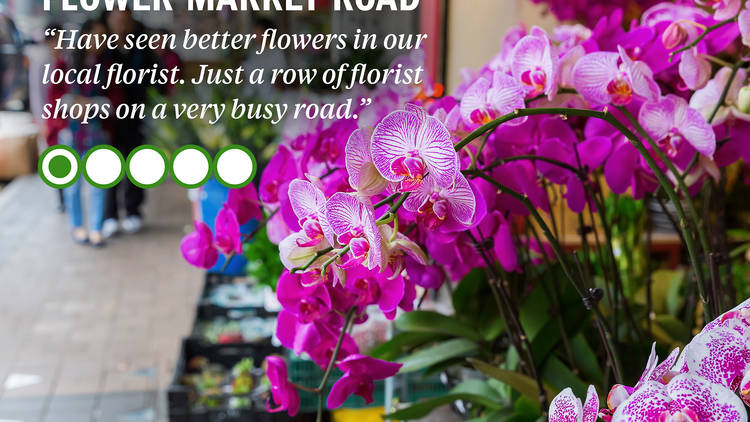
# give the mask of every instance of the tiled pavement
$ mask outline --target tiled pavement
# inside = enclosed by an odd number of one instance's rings
[[[190,220],[189,204],[184,190],[169,183],[148,192],[147,229],[137,235],[116,238],[100,251],[75,245],[70,239],[65,216],[55,210],[55,194],[35,176],[17,180],[0,191],[0,422],[115,422],[160,421],[165,419],[165,389],[171,379],[181,337],[187,334],[192,322],[194,306],[200,287],[200,274],[182,261],[177,247]]]

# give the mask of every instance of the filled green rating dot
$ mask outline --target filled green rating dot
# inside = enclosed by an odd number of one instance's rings
[[[81,160],[77,153],[71,147],[59,145],[48,148],[40,158],[38,165],[38,172],[42,180],[51,187],[58,189],[66,188],[74,184],[80,175],[81,171]]]

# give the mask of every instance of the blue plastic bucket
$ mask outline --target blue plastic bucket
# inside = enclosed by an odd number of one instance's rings
[[[213,230],[214,230],[216,216],[223,206],[227,198],[229,188],[224,186],[213,177],[202,188],[201,197],[201,215],[204,222]],[[226,262],[226,257],[220,254],[219,259],[214,267],[208,270],[210,272],[236,276],[245,276],[247,261],[243,255],[235,255],[231,260],[228,266],[222,271]],[[240,227],[241,234],[249,234],[254,231],[258,225],[258,221],[253,219]]]

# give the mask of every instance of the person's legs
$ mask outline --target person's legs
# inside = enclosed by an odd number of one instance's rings
[[[123,230],[127,233],[134,233],[140,231],[143,225],[141,210],[145,197],[145,193],[144,189],[134,185],[130,180],[126,178],[120,184],[123,191],[125,211],[126,211],[126,218],[122,223]],[[142,140],[134,137],[122,151],[124,156],[128,156],[133,149],[142,144]]]
[[[89,240],[93,246],[102,246],[104,239],[102,233],[103,219],[105,203],[106,190],[93,187],[91,186],[89,200],[89,212],[88,216],[89,236]]]
[[[122,183],[124,188],[125,198],[125,207],[127,216],[134,216],[141,217],[141,212],[140,208],[144,201],[145,197],[145,190],[136,186],[128,179],[124,179]]]
[[[80,178],[71,186],[64,189],[64,194],[70,225],[73,231],[73,237],[76,242],[81,243],[85,242],[87,239],[87,235],[85,230],[83,227],[83,219],[81,201],[81,181]]]

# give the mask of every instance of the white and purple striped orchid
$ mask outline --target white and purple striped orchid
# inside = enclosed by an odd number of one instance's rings
[[[383,178],[376,168],[372,160],[371,147],[371,130],[357,129],[350,136],[345,148],[345,161],[347,173],[349,174],[349,184],[361,194],[365,196],[373,196],[382,193],[388,185],[388,181]]]
[[[597,418],[599,403],[599,399],[594,386],[588,386],[586,401],[582,404],[581,400],[575,396],[570,388],[566,388],[554,398],[549,407],[549,422],[595,422]]]
[[[425,222],[427,228],[434,230],[440,229],[444,232],[450,232],[464,229],[472,224],[476,208],[476,198],[471,186],[464,176],[459,173],[456,178],[455,185],[446,188],[437,185],[431,175],[426,178],[422,186],[410,195],[404,203],[404,208],[409,211],[414,212]]]
[[[543,94],[552,100],[557,90],[559,63],[557,54],[553,51],[553,47],[549,38],[545,31],[538,27],[533,27],[528,35],[520,39],[516,44],[511,54],[511,71],[514,78],[520,82],[528,99]]]
[[[525,108],[524,94],[524,87],[514,78],[502,72],[494,72],[491,82],[488,78],[480,78],[468,88],[460,104],[460,110],[463,120],[471,127],[478,127],[506,114],[512,113],[516,110]],[[527,118],[519,118],[507,122],[511,125],[522,124]]]
[[[326,216],[331,227],[337,238],[339,244],[343,246],[349,246],[350,250],[346,256],[346,260],[338,267],[347,268],[360,264],[370,269],[381,267],[383,254],[382,249],[382,239],[371,208],[367,206],[353,194],[338,192],[331,196],[326,203]]]
[[[439,186],[448,187],[453,184],[459,170],[458,157],[452,142],[451,134],[439,120],[427,114],[426,110],[409,104],[405,110],[392,112],[379,123],[373,132],[371,146],[374,165],[385,179],[398,184],[398,190],[404,192],[413,191],[420,187],[428,172]]]
[[[712,157],[716,148],[716,139],[714,131],[703,116],[695,109],[690,107],[686,100],[673,94],[670,94],[654,102],[649,102],[640,107],[639,120],[643,127],[655,141],[660,148],[671,158],[676,157],[684,140],[704,156]]]
[[[618,47],[619,53],[599,51],[587,54],[578,61],[573,71],[573,80],[574,86],[584,99],[594,105],[603,105],[612,104],[620,106],[629,104],[635,96],[654,102],[660,95],[660,89],[653,77],[653,72],[645,62],[632,60],[622,47]]]
[[[655,381],[647,381],[616,409],[612,417],[612,422],[642,422],[646,421],[669,422],[747,422],[747,412],[741,400],[730,390],[718,384],[715,384],[704,378],[693,374],[679,374],[666,384]]]

